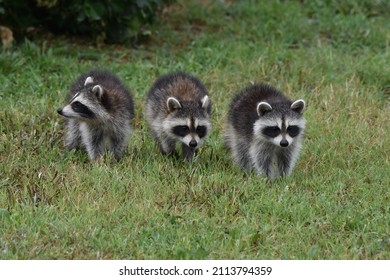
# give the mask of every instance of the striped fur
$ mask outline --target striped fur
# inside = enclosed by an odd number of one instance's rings
[[[177,142],[182,144],[182,156],[187,160],[192,160],[196,149],[200,147],[211,130],[210,114],[211,112],[211,103],[206,89],[198,79],[186,73],[178,72],[163,76],[157,79],[150,90],[146,102],[145,115],[151,131],[163,154],[174,154]]]
[[[88,73],[81,75],[71,87],[71,91],[67,98],[66,104],[63,108],[58,110],[59,114],[65,117],[65,147],[71,149],[82,147],[87,151],[90,161],[103,156],[106,148],[118,159],[120,158],[127,147],[129,136],[132,130],[132,121],[134,114],[134,107],[132,98],[129,91],[116,76],[106,71],[94,70]]]
[[[288,176],[294,168],[301,149],[306,121],[302,115],[305,105],[304,100],[291,101],[279,91],[269,85],[261,84],[255,84],[244,89],[235,96],[230,106],[225,134],[225,140],[227,147],[231,150],[232,156],[235,162],[244,169],[250,170],[254,170],[260,175],[264,174],[269,177]]]

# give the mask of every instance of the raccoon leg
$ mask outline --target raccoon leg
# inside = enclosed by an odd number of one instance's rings
[[[65,147],[69,150],[71,150],[77,148],[81,143],[81,134],[79,129],[79,125],[80,126],[78,121],[73,119],[69,119],[66,124],[67,130],[66,128],[65,141]]]
[[[280,176],[286,176],[290,174],[292,169],[291,163],[290,160],[291,156],[289,151],[284,151],[286,152],[280,153],[277,156],[278,167],[278,171]]]
[[[254,168],[258,175],[262,175],[264,174],[268,177],[272,177],[273,164],[272,160],[272,156],[273,152],[272,147],[258,143],[257,144],[256,142],[251,145],[249,153],[251,159],[252,165],[253,169]]]
[[[120,159],[120,158],[127,147],[128,141],[128,133],[124,134],[116,134],[110,137],[110,151],[112,152],[116,159]]]
[[[104,150],[104,146],[103,131],[99,129],[95,128],[91,128],[86,125],[88,124],[82,123],[81,122],[80,129],[82,137],[82,141],[88,153],[90,160],[93,160],[98,158],[99,157],[103,156]]]
[[[268,177],[272,177],[273,165],[272,158],[270,155],[269,151],[264,150],[260,150],[253,154],[253,150],[251,155],[252,161],[253,166],[259,176],[264,174]]]
[[[163,154],[170,155],[174,153],[176,143],[175,141],[170,139],[166,137],[160,137],[158,141],[161,153]]]
[[[250,158],[249,154],[248,153],[247,144],[241,141],[237,141],[237,142],[232,148],[232,153],[233,157],[238,164],[244,169],[251,169]]]
[[[267,157],[258,157],[258,158],[255,165],[256,172],[260,175],[264,174],[268,177],[272,177],[272,160],[270,157],[266,156]]]
[[[188,161],[192,161],[193,157],[195,153],[195,150],[194,149],[187,146],[186,144],[182,143],[182,154],[184,159]]]

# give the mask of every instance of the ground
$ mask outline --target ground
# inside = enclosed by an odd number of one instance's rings
[[[228,1],[180,1],[165,7],[155,24],[150,27],[151,38],[137,46],[95,46],[94,42],[69,38],[38,39],[23,42],[0,52],[0,224],[0,259],[390,259],[390,141],[390,101],[390,16],[386,1]],[[293,99],[304,98],[308,105],[305,114],[307,126],[303,149],[292,176],[271,181],[243,171],[232,161],[222,139],[229,102],[237,91],[254,82],[267,82],[281,90]],[[63,147],[63,122],[56,110],[62,106],[70,85],[78,75],[95,67],[108,69],[117,74],[131,90],[136,104],[135,127],[125,157],[117,163],[108,158],[92,163],[82,151],[67,152]],[[157,76],[176,70],[189,72],[199,77],[208,88],[213,105],[212,116],[213,131],[192,164],[161,155],[148,130],[143,113],[146,93]]]

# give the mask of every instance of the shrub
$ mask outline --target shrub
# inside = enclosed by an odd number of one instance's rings
[[[102,39],[107,42],[122,42],[138,36],[142,30],[143,25],[153,22],[157,12],[167,0],[103,0],[99,1],[89,0],[0,0],[0,23],[9,27],[18,35],[24,35],[27,27],[42,27],[56,34],[76,34],[91,37],[97,39]]]

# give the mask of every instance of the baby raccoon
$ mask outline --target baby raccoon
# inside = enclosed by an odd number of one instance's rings
[[[305,120],[302,115],[306,103],[300,99],[293,102],[276,89],[268,85],[262,84],[256,84],[246,88],[239,93],[232,101],[228,115],[228,121],[225,136],[226,144],[231,150],[233,158],[242,168],[251,170],[255,169],[258,174],[264,174],[270,177],[285,176],[290,174],[297,160],[299,152],[301,148],[305,124]]]
[[[104,155],[105,144],[108,144],[108,150],[112,152],[115,157],[119,159],[127,146],[129,135],[132,129],[132,121],[134,114],[134,107],[132,98],[128,90],[116,76],[106,71],[94,70],[86,74],[81,75],[71,87],[71,91],[67,98],[65,107],[58,110],[59,114],[65,117],[65,125],[66,129],[65,142],[65,146],[68,150],[83,146],[88,153],[90,160],[93,160]]]
[[[163,76],[156,80],[149,92],[146,104],[146,117],[154,137],[159,144],[162,154],[171,154],[175,151],[176,143],[182,143],[182,154],[185,159],[191,161],[195,151],[202,143],[211,130],[210,116],[211,110],[211,103],[206,89],[198,79],[185,73],[179,72]]]

